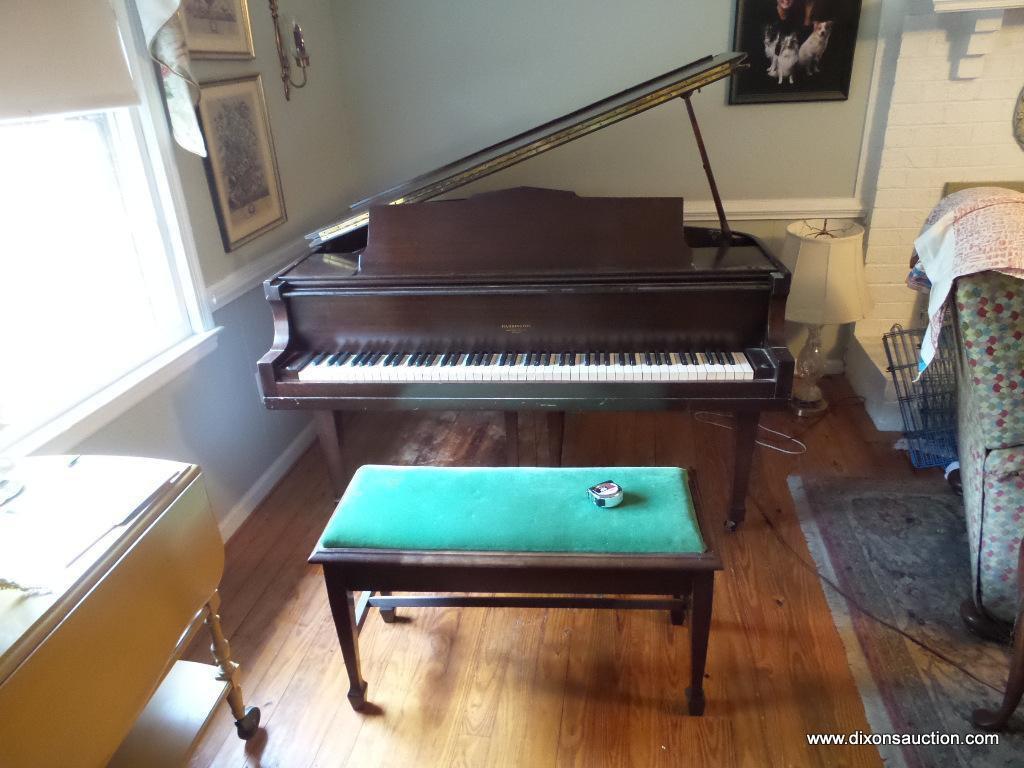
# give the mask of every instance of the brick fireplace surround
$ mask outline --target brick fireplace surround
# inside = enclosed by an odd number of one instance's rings
[[[881,337],[895,322],[911,328],[924,326],[923,303],[904,283],[913,243],[928,213],[941,197],[945,182],[970,181],[1024,181],[1024,152],[1013,136],[1011,115],[1024,82],[1024,6],[1024,0],[883,0],[892,30],[885,44],[891,46],[887,66],[881,53],[876,68],[877,90],[874,160],[877,182],[873,201],[869,199],[866,274],[874,306],[869,316],[858,323],[847,356],[847,375],[857,392],[866,398],[868,410],[879,429],[899,429],[900,421],[888,377]]]

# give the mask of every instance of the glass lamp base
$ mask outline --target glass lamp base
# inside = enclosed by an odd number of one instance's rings
[[[799,417],[808,417],[818,415],[826,411],[828,407],[828,401],[823,397],[817,400],[802,400],[795,397],[790,400],[790,409]]]

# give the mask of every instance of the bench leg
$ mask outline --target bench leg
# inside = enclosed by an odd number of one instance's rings
[[[381,608],[379,609],[382,620],[386,623],[395,623],[397,620],[396,609],[392,608]],[[378,593],[382,596],[391,596],[391,591],[381,591]]]
[[[359,711],[365,706],[367,686],[361,675],[359,658],[354,596],[352,591],[347,588],[339,573],[328,565],[323,567],[330,606],[350,685],[347,696],[354,710]]]
[[[690,714],[698,716],[703,714],[705,706],[703,683],[708,647],[712,610],[714,578],[713,572],[697,573],[693,578],[693,596],[691,630],[691,685],[686,692]]]
[[[684,624],[689,602],[689,593],[685,594],[674,594],[672,598],[686,601],[687,605],[678,609],[669,610],[670,620],[673,625],[680,626]]]

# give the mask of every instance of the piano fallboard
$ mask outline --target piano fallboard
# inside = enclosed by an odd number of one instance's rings
[[[276,395],[263,398],[269,409],[354,410],[552,410],[556,411],[681,409],[706,406],[744,401],[751,406],[777,400],[785,384],[776,378],[757,381],[733,382],[717,381],[663,384],[656,382],[629,383],[545,382],[485,383],[333,384],[319,383],[279,383]]]

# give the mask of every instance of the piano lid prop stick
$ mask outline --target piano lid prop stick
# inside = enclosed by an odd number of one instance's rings
[[[728,223],[703,139],[691,101],[692,92],[689,92],[680,97],[684,100],[703,165],[715,206],[724,240],[729,241],[732,235],[732,231]]]

